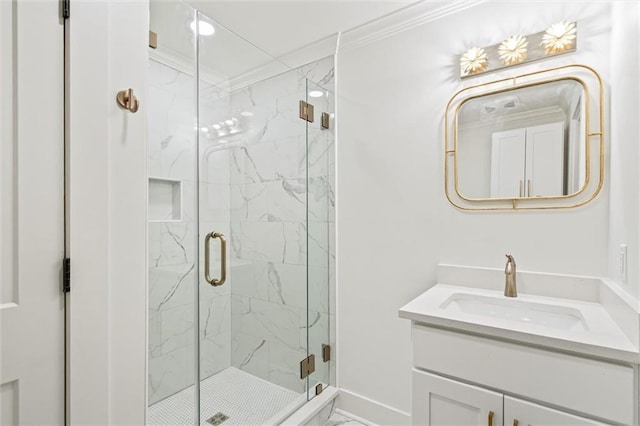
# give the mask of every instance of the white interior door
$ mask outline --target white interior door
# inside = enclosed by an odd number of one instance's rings
[[[525,162],[525,146],[526,128],[492,133],[491,188],[491,198],[503,198],[520,197],[524,196]]]
[[[63,253],[63,29],[59,16],[58,0],[27,1],[1,0],[0,5],[0,321],[0,425],[64,424],[64,301],[61,289],[61,268]]]
[[[562,122],[529,127],[526,130],[526,167],[527,197],[552,196],[559,196],[564,194],[564,126]]]

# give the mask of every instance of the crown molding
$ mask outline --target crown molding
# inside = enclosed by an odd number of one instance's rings
[[[507,114],[500,116],[500,118],[504,124],[522,123],[522,127],[526,127],[531,125],[535,125],[537,121],[555,119],[562,114],[563,118],[562,121],[566,121],[566,114],[564,110],[557,106],[552,106],[550,107],[545,107],[534,110]],[[458,125],[460,126],[458,128],[468,130],[492,126],[495,123],[479,120]],[[527,120],[531,122],[531,124],[526,124]],[[488,116],[485,118],[492,118]]]
[[[424,1],[410,5],[406,7],[347,31],[343,32],[340,41],[340,51],[346,51],[356,49],[428,23],[484,3],[487,0],[454,0],[456,1],[444,2]]]
[[[167,66],[195,78],[195,71],[196,63],[194,59],[188,59],[184,56],[174,51],[166,49],[155,49],[149,48],[149,59]],[[200,80],[213,86],[219,86],[224,87],[228,86],[227,77],[216,72],[210,68],[201,66],[199,74]]]
[[[293,69],[301,67],[333,55],[335,54],[338,40],[338,35],[337,33],[316,41],[280,56],[276,59]]]

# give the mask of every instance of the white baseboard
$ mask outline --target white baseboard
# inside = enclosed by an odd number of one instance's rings
[[[367,425],[388,425],[392,426],[407,425],[411,424],[411,415],[394,408],[341,388],[337,400],[336,409],[348,417]]]

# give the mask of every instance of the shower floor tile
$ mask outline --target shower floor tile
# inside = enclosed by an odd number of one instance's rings
[[[201,382],[201,426],[212,426],[206,421],[220,412],[229,418],[220,424],[224,426],[239,425],[264,425],[270,423],[270,419],[275,418],[284,410],[290,409],[293,404],[304,399],[306,395],[299,394],[259,378],[233,367],[230,367],[206,379]],[[194,425],[194,387],[191,386],[148,407],[147,425]]]

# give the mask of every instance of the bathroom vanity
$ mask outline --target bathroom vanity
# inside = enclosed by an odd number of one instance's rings
[[[503,296],[504,274],[503,270],[439,265],[437,284],[399,310],[400,317],[412,320],[413,355],[412,388],[412,424],[419,425],[463,424],[468,425],[553,425],[638,424],[638,366],[640,359],[638,348],[638,309],[601,279],[518,272],[518,298],[507,298]]]

